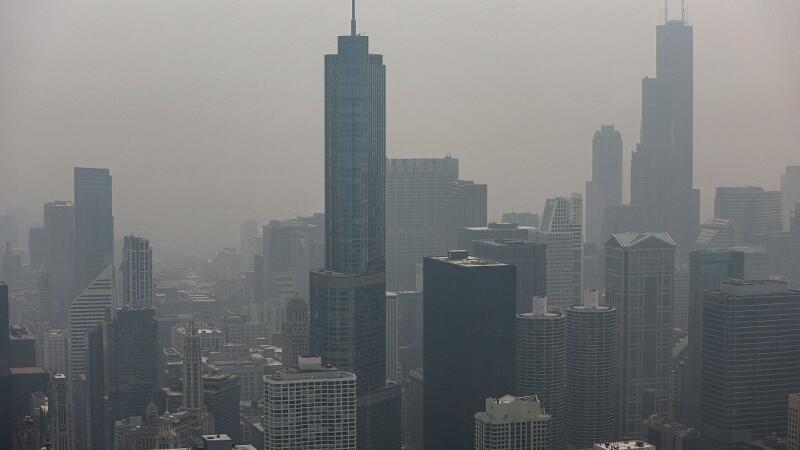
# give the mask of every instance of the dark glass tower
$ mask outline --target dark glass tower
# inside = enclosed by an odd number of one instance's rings
[[[699,191],[693,188],[693,28],[684,20],[668,20],[657,28],[656,78],[643,78],[642,89],[642,113],[640,142],[632,157],[631,192],[631,204],[642,208],[646,230],[670,233],[680,247],[685,247],[696,235],[699,224]]]
[[[602,231],[603,217],[608,206],[616,207],[622,205],[623,197],[623,141],[620,132],[614,128],[614,125],[602,125],[600,130],[595,132],[592,142],[592,180],[586,183],[586,241],[601,247],[609,236],[603,236]]]
[[[82,290],[92,282],[108,265],[113,264],[113,238],[112,193],[112,179],[107,169],[86,168],[75,167],[74,174],[75,225],[78,290]]]
[[[467,256],[467,251],[450,251],[448,257],[426,257],[423,264],[424,280],[424,347],[423,360],[424,370],[423,423],[424,449],[472,449],[474,414],[484,409],[486,398],[501,396],[514,391],[515,325],[516,307],[516,270],[513,266],[490,260]]]
[[[159,385],[159,362],[158,323],[155,319],[155,310],[151,308],[132,309],[127,307],[118,310],[110,329],[111,344],[109,357],[111,370],[111,389],[110,396],[114,420],[120,420],[132,416],[143,415],[149,403],[158,401]]]
[[[385,375],[386,357],[385,197],[386,135],[385,67],[381,55],[369,54],[368,37],[356,34],[355,5],[354,1],[350,35],[338,37],[338,54],[325,55],[325,269],[310,272],[311,350],[339,369],[356,373],[358,402],[357,421],[357,444],[360,449],[400,449],[400,389],[398,384],[387,382]]]

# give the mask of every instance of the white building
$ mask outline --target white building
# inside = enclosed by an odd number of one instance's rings
[[[263,425],[265,439],[264,450],[295,449],[313,450],[334,449],[341,450],[356,449],[356,378],[354,374],[322,366],[320,357],[298,357],[298,369],[289,369],[264,377],[265,391],[265,404]]]
[[[498,399],[492,398],[486,399],[486,411],[475,413],[475,450],[548,450],[550,446],[550,416],[546,414],[536,396],[522,397],[515,397],[511,395],[506,395]]]
[[[66,330],[51,330],[44,333],[42,337],[42,343],[41,347],[43,351],[43,355],[42,359],[44,368],[51,374],[64,374],[68,373],[67,368],[68,342],[68,334]]]
[[[124,237],[123,256],[121,268],[122,276],[122,300],[124,305],[140,308],[145,307],[152,307],[153,290],[152,256],[149,240],[131,235]]]
[[[86,356],[88,349],[88,333],[104,320],[113,306],[113,265],[108,265],[85,289],[74,301],[70,306],[69,317],[69,366],[70,380],[77,380],[79,376],[85,374]]]

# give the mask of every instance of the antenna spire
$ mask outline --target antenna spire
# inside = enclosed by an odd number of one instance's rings
[[[352,36],[356,36],[356,0],[352,0],[352,4],[351,23],[351,34]]]

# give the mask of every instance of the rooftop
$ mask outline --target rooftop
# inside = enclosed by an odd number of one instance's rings
[[[768,280],[748,281],[735,279],[721,282],[719,291],[723,293],[738,297],[745,297],[791,293],[789,292],[798,293],[795,291],[790,291],[786,282],[774,280]]]
[[[668,233],[644,232],[626,232],[624,233],[618,233],[613,235],[609,242],[616,242],[620,247],[631,248],[641,246],[646,243],[652,243],[657,244],[662,247],[675,247],[676,243],[675,242]]]
[[[470,256],[469,257],[467,250],[449,250],[447,256],[429,257],[432,259],[448,263],[465,267],[474,267],[497,266],[505,266],[507,265],[493,260]]]
[[[645,442],[640,440],[628,440],[630,441],[609,442],[594,444],[594,450],[629,450],[633,449],[650,450],[656,450],[656,447],[651,444]]]

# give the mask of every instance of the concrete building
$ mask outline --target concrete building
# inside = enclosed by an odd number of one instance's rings
[[[458,230],[458,249],[468,250],[471,255],[475,253],[474,242],[479,241],[512,240],[527,241],[531,232],[537,229],[533,227],[525,226],[520,226],[514,223],[497,223],[493,222],[488,224],[479,226],[465,227]]]
[[[187,325],[187,332],[182,349],[183,361],[183,407],[188,410],[198,410],[203,408],[203,388],[202,377],[203,373],[202,356],[198,334],[197,324],[190,321]]]
[[[667,20],[656,28],[656,78],[645,77],[642,82],[642,111],[640,141],[632,155],[631,166],[631,206],[641,208],[644,225],[641,229],[668,233],[682,247],[689,247],[695,239],[698,230],[700,203],[698,190],[693,188],[693,27],[688,24],[684,15],[680,20]]]
[[[619,368],[617,382],[619,406],[618,436],[640,436],[642,421],[653,414],[671,416],[672,360],[672,326],[673,280],[675,260],[675,243],[667,233],[625,233],[613,235],[606,245],[606,303],[617,309],[618,325],[617,347]]]
[[[734,229],[737,245],[758,244],[766,233],[783,231],[782,214],[782,200],[780,191],[765,191],[762,187],[717,187],[714,206],[714,215],[718,218],[730,220]]]
[[[72,405],[72,400],[70,387],[65,375],[62,373],[56,373],[51,382],[51,394],[49,398],[48,411],[50,418],[50,433],[52,446],[52,450],[75,450],[73,435],[73,424],[71,411]]]
[[[468,448],[472,446],[474,413],[484,406],[485,400],[498,392],[514,392],[514,356],[516,296],[516,279],[514,267],[494,261],[468,256],[466,251],[450,251],[447,257],[428,257],[424,259],[424,368],[425,372],[423,421],[424,425],[424,447],[429,449]]]
[[[597,290],[585,291],[583,304],[571,306],[566,309],[566,381],[565,438],[568,448],[582,449],[587,448],[596,442],[611,441],[616,435],[616,424],[618,407],[616,382],[618,370],[617,351],[617,312],[615,308],[600,304]]]
[[[398,295],[393,292],[386,292],[386,299],[386,379],[399,383],[401,379],[399,353],[399,343],[398,339],[399,329],[399,320]]]
[[[42,359],[44,368],[51,374],[64,374],[68,373],[67,367],[68,347],[68,332],[65,330],[51,330],[46,332],[42,335],[43,339],[42,347],[43,353]]]
[[[594,133],[592,144],[592,179],[586,183],[586,241],[601,248],[609,236],[603,236],[602,231],[603,217],[608,206],[621,206],[623,199],[623,144],[621,133],[611,125],[602,125],[600,129]]]
[[[475,413],[475,429],[474,450],[548,450],[552,448],[550,441],[550,431],[551,421],[536,396],[530,396],[516,397],[509,394],[499,398],[490,398],[486,400],[485,411]]]
[[[702,370],[703,378],[701,431],[708,450],[739,450],[747,442],[762,438],[772,433],[784,433],[787,425],[787,399],[789,394],[800,391],[800,326],[800,291],[788,290],[785,283],[774,281],[752,281],[731,280],[721,283],[719,290],[705,291],[703,319],[703,349]]]
[[[300,357],[298,367],[281,371],[264,377],[265,394],[264,423],[264,450],[294,449],[299,448],[310,450],[343,449],[357,449],[356,416],[357,398],[356,375],[333,368],[322,366],[320,357]]]
[[[688,370],[686,397],[683,402],[685,415],[681,420],[692,426],[699,427],[701,414],[702,382],[703,341],[703,309],[704,291],[719,289],[720,283],[732,279],[743,279],[745,274],[745,256],[743,252],[730,250],[691,251],[689,261],[689,325]]]
[[[108,169],[74,167],[75,233],[78,289],[82,290],[91,283],[110,265],[114,264],[114,222],[112,212],[112,180]]]
[[[153,306],[153,286],[152,251],[148,240],[131,235],[124,238],[122,263],[120,267],[122,274],[122,284],[121,289],[123,305],[135,308],[148,308]]]
[[[787,445],[787,450],[800,450],[800,393],[793,393],[789,395],[788,416],[788,427],[786,443]]]
[[[583,286],[582,279],[583,249],[583,202],[581,194],[573,193],[569,198],[561,197],[547,199],[540,229],[535,231],[531,232],[531,238],[535,243],[546,244],[546,295],[551,306],[562,309],[572,305],[581,303]]]
[[[107,265],[71,304],[69,311],[69,380],[74,381],[78,380],[80,376],[86,374],[86,362],[88,347],[88,333],[105,319],[113,308],[114,278],[113,266]]]
[[[240,388],[238,376],[230,374],[207,374],[202,376],[203,392],[203,400],[207,410],[213,417],[215,432],[228,435],[235,442],[241,442],[240,415]]]
[[[516,306],[518,314],[531,312],[531,298],[544,296],[546,292],[546,245],[538,244],[525,240],[517,240],[498,239],[494,240],[483,240],[473,241],[474,256],[497,261],[514,266],[517,270],[517,299]]]
[[[781,175],[782,210],[783,210],[782,221],[785,226],[789,224],[791,219],[797,212],[796,206],[800,201],[800,166],[791,166],[786,166],[785,173]]]
[[[254,219],[247,219],[240,224],[240,239],[239,250],[242,255],[245,268],[252,270],[254,267],[254,257],[257,255],[262,255],[263,243],[261,232],[261,228],[258,221]]]
[[[564,437],[566,388],[567,381],[566,364],[566,316],[558,310],[548,311],[548,298],[534,298],[532,312],[517,315],[516,324],[515,363],[515,392],[521,396],[536,396],[551,418],[549,428],[551,436],[548,442],[548,448],[559,450],[565,449]]]
[[[299,296],[294,296],[288,301],[286,309],[286,316],[282,330],[283,336],[282,361],[284,368],[294,368],[297,364],[297,358],[300,356],[308,356],[310,352],[309,306],[305,299]]]

